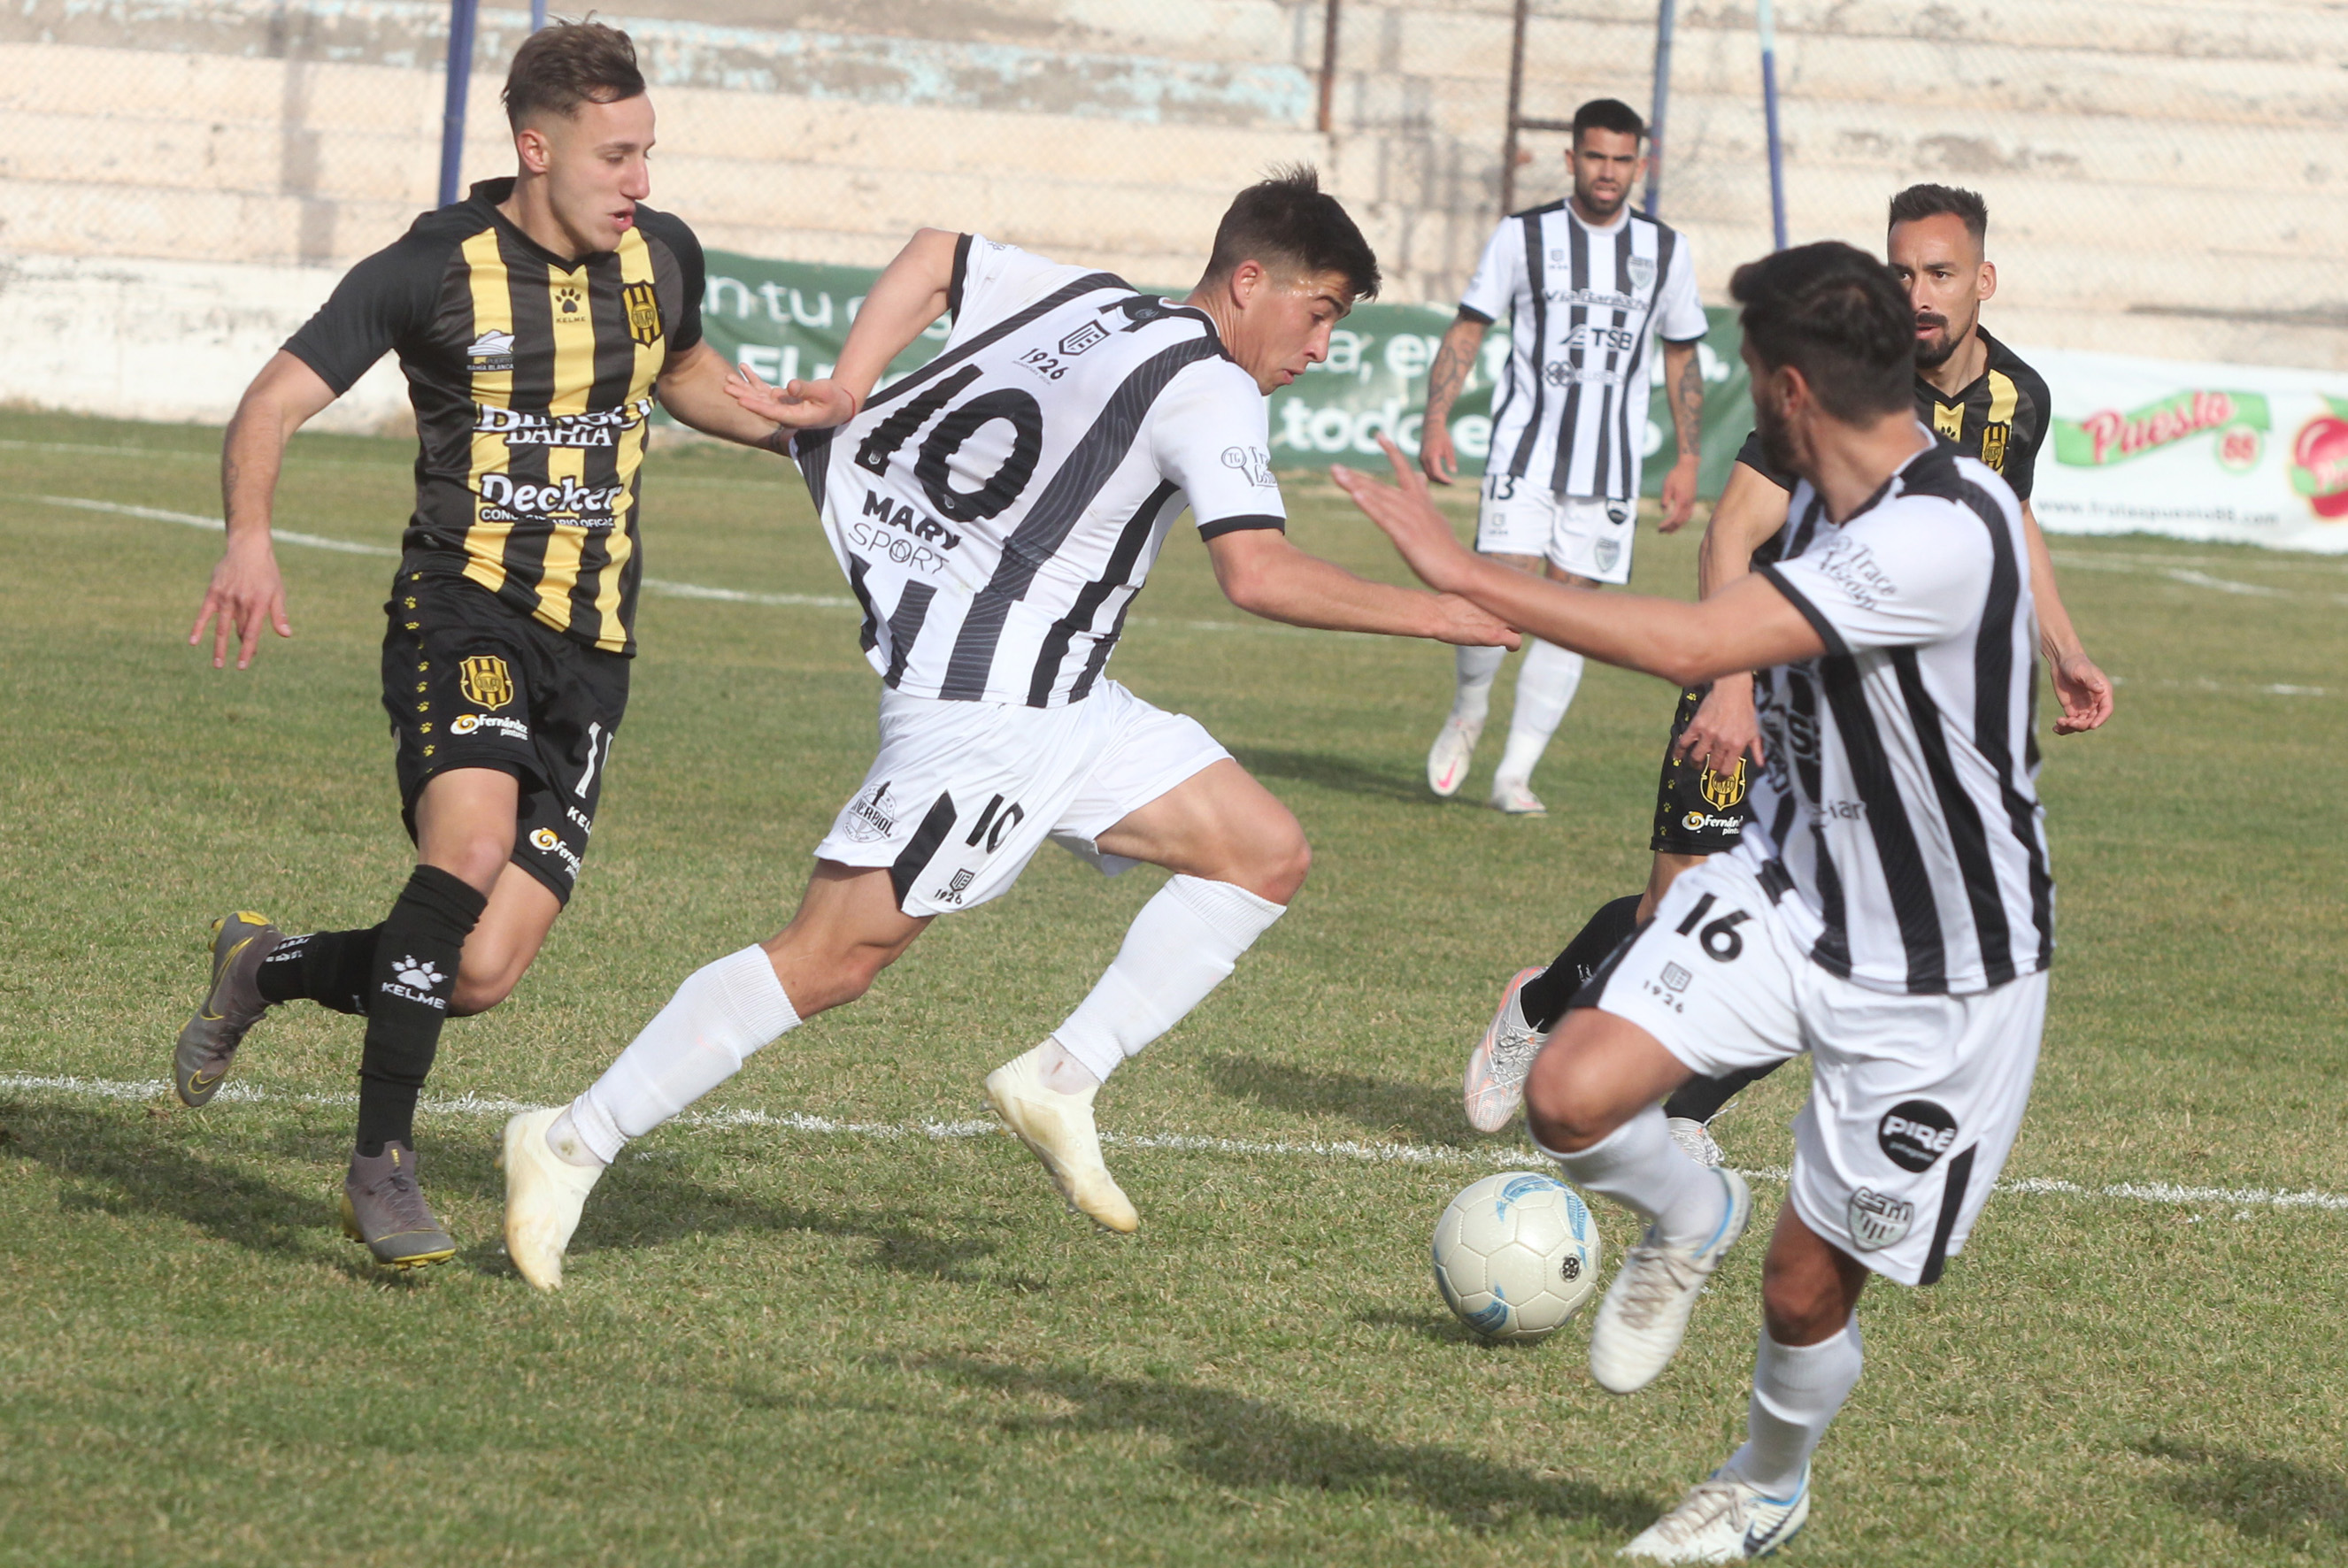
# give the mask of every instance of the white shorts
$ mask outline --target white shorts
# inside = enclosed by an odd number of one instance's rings
[[[1642,1027],[1694,1071],[1712,1077],[1811,1052],[1814,1075],[1810,1098],[1797,1116],[1790,1198],[1800,1219],[1823,1239],[1884,1276],[1907,1285],[1932,1284],[1969,1235],[2017,1134],[2038,1058],[2048,988],[2044,972],[1967,996],[1903,995],[1871,990],[1828,974],[1787,938],[1769,896],[1740,859],[1722,854],[1689,869],[1673,883],[1650,923],[1611,960],[1583,996],[1587,1003]]]
[[[1630,579],[1637,508],[1634,502],[1561,496],[1545,490],[1533,481],[1490,473],[1481,487],[1476,549],[1482,554],[1541,557],[1563,571],[1598,582],[1622,585]]]
[[[1112,680],[1102,680],[1084,701],[1051,709],[916,697],[884,689],[880,704],[880,749],[859,790],[815,851],[817,858],[857,867],[889,866],[901,909],[924,917],[974,907],[1007,890],[1047,838],[1114,876],[1136,863],[1099,851],[1097,835],[1229,753],[1194,719],[1157,710]]]

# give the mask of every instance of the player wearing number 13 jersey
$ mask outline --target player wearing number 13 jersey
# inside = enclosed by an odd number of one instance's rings
[[[1139,912],[1104,978],[1052,1036],[986,1078],[989,1104],[1037,1156],[1069,1204],[1108,1229],[1131,1232],[1139,1217],[1101,1161],[1091,1103],[1103,1079],[1195,1008],[1282,912],[1304,876],[1309,852],[1294,818],[1191,719],[1155,709],[1104,672],[1133,599],[1180,515],[1188,511],[1224,590],[1243,610],[1298,624],[1499,645],[1514,633],[1458,599],[1365,582],[1287,543],[1262,396],[1323,358],[1334,322],[1377,288],[1377,262],[1345,211],[1303,169],[1244,190],[1223,219],[1200,282],[1179,302],[971,235],[918,234],[868,294],[830,382],[738,389],[746,408],[801,430],[793,449],[841,568],[865,611],[860,642],[881,682],[879,754],[822,843],[798,912],[780,935],[698,970],[597,1082],[564,1109],[516,1117],[506,1132],[508,1250],[527,1279],[551,1288],[588,1190],[622,1147],[725,1081],[747,1057],[814,1013],[856,999],[934,917],[1002,894],[1048,839],[1111,875],[1145,861],[1175,874]],[[866,401],[883,367],[942,312],[954,327],[935,360]]]

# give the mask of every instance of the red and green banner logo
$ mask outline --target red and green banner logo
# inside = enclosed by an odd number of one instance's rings
[[[2324,397],[2331,413],[2315,416],[2301,428],[2293,441],[2290,481],[2295,493],[2307,499],[2313,513],[2327,519],[2348,517],[2348,400]]]
[[[2191,388],[2131,411],[2103,409],[2079,421],[2053,420],[2057,461],[2072,466],[2104,467],[2160,450],[2207,432],[2219,432],[2217,456],[2227,466],[2243,470],[2256,463],[2263,434],[2271,428],[2269,404],[2261,394]]]

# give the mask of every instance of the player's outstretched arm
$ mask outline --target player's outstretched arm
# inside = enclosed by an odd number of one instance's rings
[[[1397,483],[1391,486],[1341,466],[1331,470],[1336,481],[1392,540],[1413,570],[1439,593],[1456,594],[1511,626],[1592,658],[1687,685],[1726,675],[1817,656],[1825,651],[1820,635],[1786,597],[1760,578],[1748,576],[1701,603],[1590,592],[1531,576],[1468,550],[1428,496],[1426,483],[1388,439],[1381,438]]]
[[[1490,323],[1479,316],[1463,311],[1445,334],[1430,369],[1427,400],[1422,422],[1420,462],[1425,474],[1435,482],[1448,485],[1456,482],[1457,472],[1456,453],[1449,431],[1449,415],[1463,390]]]
[[[1785,525],[1790,496],[1765,476],[1742,462],[1733,464],[1723,494],[1713,508],[1700,546],[1698,562],[1699,598],[1706,600],[1749,573],[1753,553]],[[1748,671],[1716,679],[1682,735],[1677,754],[1725,774],[1734,769],[1736,760],[1749,751],[1756,761],[1766,760]]]
[[[221,477],[227,542],[189,637],[190,645],[198,645],[208,623],[214,627],[213,667],[224,667],[232,632],[240,645],[237,668],[247,669],[257,652],[260,631],[264,620],[283,639],[293,635],[270,532],[273,494],[291,436],[335,400],[335,394],[320,375],[299,357],[281,350],[267,363],[244,394],[224,436]]]
[[[2083,733],[2099,728],[2113,713],[2114,693],[2110,680],[2087,655],[2059,595],[2050,552],[2029,503],[2023,503],[2023,515],[2031,562],[2034,596],[2039,624],[2042,652],[2048,661],[2061,709],[2054,726],[2057,734]]]
[[[824,427],[844,423],[861,409],[892,361],[948,309],[954,278],[955,255],[961,235],[926,227],[918,231],[884,270],[864,299],[830,377],[814,381],[794,381],[778,390],[747,372],[737,373],[727,388],[745,410],[791,429]]]
[[[779,421],[754,411],[731,391],[738,374],[705,339],[669,363],[656,383],[656,395],[668,413],[682,423],[706,435],[748,446],[780,451]]]
[[[1294,547],[1276,529],[1249,529],[1220,535],[1207,541],[1219,585],[1235,606],[1267,619],[1311,628],[1422,637],[1457,645],[1516,648],[1520,641],[1511,628],[1456,595],[1431,593],[1368,581]]]

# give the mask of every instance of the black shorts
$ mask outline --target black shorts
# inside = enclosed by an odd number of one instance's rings
[[[1656,853],[1704,856],[1727,851],[1738,844],[1748,812],[1749,760],[1740,759],[1733,774],[1724,777],[1699,763],[1682,762],[1675,754],[1676,746],[1711,687],[1707,685],[1682,690],[1662,768],[1651,847]]]
[[[631,660],[592,648],[535,620],[438,562],[405,559],[394,582],[383,652],[384,702],[392,721],[404,820],[413,838],[417,801],[427,780],[448,769],[488,768],[511,774],[521,784],[513,860],[566,903],[583,859],[613,736],[625,709]]]

